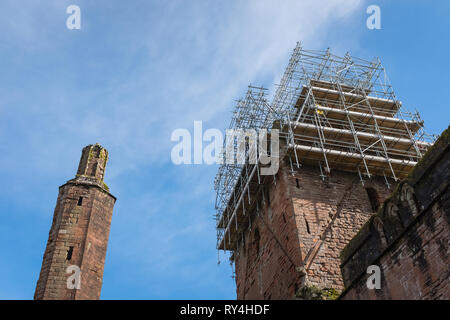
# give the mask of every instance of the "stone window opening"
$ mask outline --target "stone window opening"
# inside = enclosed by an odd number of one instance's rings
[[[77,206],[82,206],[83,198],[84,197],[79,197],[77,204]]]
[[[298,178],[294,179],[296,180],[296,187],[299,188],[300,188],[299,182]]]
[[[369,187],[364,189],[366,190],[371,206],[373,212],[377,212],[380,206],[380,203],[377,191],[373,188]]]
[[[386,248],[387,244],[386,236],[385,235],[382,221],[381,220],[379,217],[376,217],[373,222],[376,229],[379,235],[380,240],[383,248]]]
[[[307,232],[309,235],[311,233],[310,230],[309,224],[306,218],[305,219],[305,220]]]
[[[72,257],[73,252],[73,248],[75,247],[71,246],[70,246],[68,251],[67,249],[67,253],[66,260],[70,261]]]

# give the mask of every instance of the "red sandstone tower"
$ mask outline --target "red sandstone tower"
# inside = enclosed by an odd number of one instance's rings
[[[235,266],[237,299],[311,299],[336,298],[344,288],[340,265],[340,253],[394,189],[400,179],[406,177],[432,143],[423,131],[423,123],[417,115],[408,112],[397,99],[379,60],[367,61],[346,55],[342,58],[327,51],[308,51],[297,45],[284,75],[271,103],[266,100],[266,89],[250,86],[245,97],[237,102],[230,129],[256,131],[267,130],[272,140],[280,140],[279,153],[271,150],[271,165],[277,162],[280,167],[270,175],[262,173],[268,167],[259,159],[255,163],[251,139],[246,140],[246,149],[239,147],[243,139],[226,146],[225,150],[246,150],[240,157],[245,163],[223,162],[215,179],[217,219],[217,249],[231,252],[230,260]],[[279,139],[274,137],[275,131],[279,132]]]
[[[58,197],[40,274],[37,284],[34,299],[99,299],[101,291],[104,265],[114,204],[116,199],[109,191],[107,185],[103,182],[105,170],[108,158],[108,151],[98,144],[86,146],[83,150],[76,177],[60,187]]]

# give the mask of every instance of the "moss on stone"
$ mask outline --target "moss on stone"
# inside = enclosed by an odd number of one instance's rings
[[[305,286],[299,290],[296,294],[296,297],[301,299],[308,300],[336,300],[339,296],[340,294],[336,289],[332,288],[325,288],[321,289],[315,286]]]
[[[93,155],[93,148],[91,145],[89,151],[88,161],[92,159]]]

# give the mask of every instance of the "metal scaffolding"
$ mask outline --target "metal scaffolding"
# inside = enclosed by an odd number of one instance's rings
[[[387,184],[390,179],[397,180],[405,177],[434,141],[436,137],[425,133],[419,114],[407,111],[396,97],[379,58],[369,61],[353,57],[348,53],[342,57],[331,54],[329,50],[323,51],[304,50],[298,42],[271,103],[266,100],[266,89],[250,87],[244,99],[238,100],[229,129],[266,129],[270,132],[275,122],[280,130],[280,139],[284,140],[282,153],[289,158],[292,172],[303,164],[319,166],[322,178],[326,179],[333,168],[358,173],[362,183],[373,176],[384,176]],[[215,179],[217,232],[217,249],[234,251],[243,239],[244,233],[251,225],[251,214],[259,214],[260,198],[265,201],[264,183],[268,180],[276,182],[275,178],[260,175],[261,164],[252,164],[246,161],[242,164],[222,164]]]
[[[253,163],[248,162],[249,154],[239,155],[237,142],[233,141],[228,146],[224,140],[224,145],[222,157],[223,163],[219,168],[218,172],[215,178],[216,204],[216,220],[218,224],[222,225],[231,223],[232,217],[237,217],[236,211],[239,207],[245,215],[245,197],[251,198],[250,190],[254,190],[254,183],[253,179],[258,176],[257,186],[261,183],[262,179],[259,173],[261,166],[258,160]],[[247,130],[251,129],[255,130],[270,128],[275,119],[279,118],[278,114],[274,113],[267,100],[267,89],[262,87],[255,87],[250,85],[244,98],[237,100],[235,108],[229,128],[233,130]],[[236,155],[245,157],[244,162],[239,162],[227,163],[225,153],[231,147]],[[217,237],[218,241],[225,237],[225,227],[218,227],[217,232]],[[221,246],[227,246],[224,242]]]

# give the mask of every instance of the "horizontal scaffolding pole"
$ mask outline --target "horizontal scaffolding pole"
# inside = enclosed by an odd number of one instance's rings
[[[331,149],[324,149],[316,147],[293,144],[289,144],[289,148],[293,148],[297,150],[301,150],[321,154],[319,153],[324,153],[332,155],[340,156],[344,157],[353,158],[363,159],[363,156],[361,154],[357,153],[342,151]],[[374,161],[386,163],[392,162],[391,163],[400,165],[413,166],[418,163],[416,161],[396,159],[391,158],[387,159],[383,157],[370,155],[364,155],[364,159],[371,161]]]
[[[369,101],[372,102],[377,102],[395,105],[396,101],[389,99],[372,96],[368,96]],[[338,95],[341,93],[337,90],[312,86],[312,90],[318,92],[328,93],[336,95]],[[361,101],[364,101],[365,99],[364,95],[357,94],[349,92],[343,91],[342,90],[342,94],[346,97],[354,98],[357,99],[361,99]],[[401,102],[398,101],[397,103],[401,105]],[[305,86],[305,88],[309,88],[307,87]]]
[[[372,118],[378,120],[382,122],[390,122],[394,124],[403,124],[405,123],[407,125],[421,127],[422,123],[416,121],[410,120],[406,120],[397,118],[378,115],[373,115],[369,113],[364,113],[355,111],[345,110],[340,109],[336,108],[327,107],[319,105],[316,105],[316,109],[323,111],[345,115],[346,115],[347,112],[350,116],[353,116],[372,120]]]
[[[381,135],[385,141],[398,143],[408,145],[408,146],[413,145],[414,142],[410,139],[401,138],[385,135]],[[352,136],[353,135],[351,130],[333,128],[324,126],[320,128],[326,132],[341,134]],[[311,124],[300,122],[291,121],[291,125],[295,127],[304,128],[314,130],[316,130],[317,126],[313,124]],[[358,131],[356,131],[357,136],[360,137],[367,138],[378,139],[378,135],[376,134]],[[423,146],[428,147],[433,144],[423,141],[416,141],[417,144]]]

